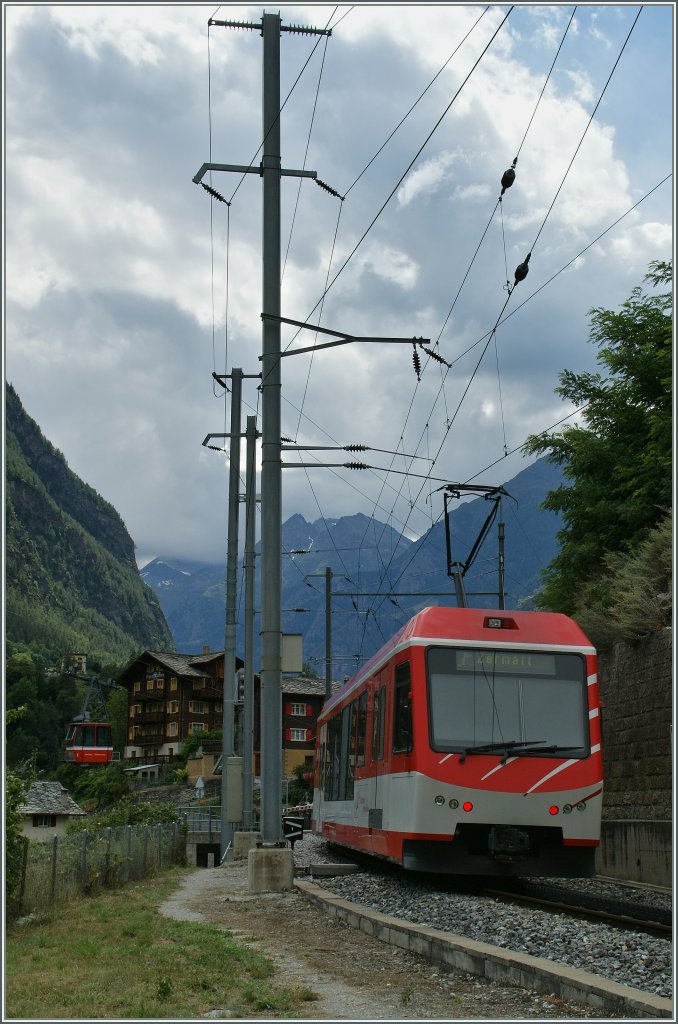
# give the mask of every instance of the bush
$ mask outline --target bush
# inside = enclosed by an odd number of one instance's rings
[[[151,825],[174,822],[180,820],[180,815],[176,807],[169,803],[134,803],[128,795],[118,802],[116,806],[107,811],[85,816],[69,824],[66,832],[71,833],[86,829],[91,831],[110,827],[114,828],[131,825]]]

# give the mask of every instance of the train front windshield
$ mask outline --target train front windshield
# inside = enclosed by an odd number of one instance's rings
[[[572,653],[547,653],[536,651],[441,647],[430,647],[427,655],[430,744],[435,751],[474,753],[474,748],[510,753],[551,756],[586,757],[589,752],[586,668],[584,656]]]

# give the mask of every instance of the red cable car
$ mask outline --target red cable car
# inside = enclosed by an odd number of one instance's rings
[[[109,763],[112,759],[113,752],[112,735],[112,728],[110,723],[84,721],[71,723],[68,727],[66,738],[66,746],[65,761],[81,764],[102,764]]]
[[[65,762],[88,765],[108,764],[113,758],[112,727],[109,719],[104,692],[104,686],[115,686],[115,680],[109,680],[105,683],[93,677],[80,676],[72,669],[68,673],[88,682],[88,687],[81,713],[68,725],[65,742]]]

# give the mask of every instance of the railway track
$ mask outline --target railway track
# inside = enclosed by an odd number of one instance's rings
[[[670,938],[673,932],[672,911],[669,907],[660,907],[641,904],[635,901],[625,901],[580,892],[573,888],[565,888],[555,884],[527,882],[520,880],[483,887],[483,893],[510,903],[527,906],[535,906],[558,913],[563,913],[605,923],[611,926],[641,932],[659,937]]]
[[[611,897],[605,894],[606,883],[595,879],[583,880],[587,888],[597,884],[600,888],[599,895],[576,887],[576,883],[567,887],[547,881],[533,881],[525,879],[494,879],[488,884],[480,878],[465,878],[417,873],[414,877],[440,889],[492,897],[517,906],[533,907],[601,923],[620,929],[635,931],[666,939],[671,938],[673,933],[673,915],[670,897],[664,906],[645,904],[636,899],[623,900],[617,895]],[[343,860],[351,860],[363,870],[407,879],[408,875],[400,866],[343,849],[335,848]],[[623,888],[623,883],[616,883],[614,889]],[[634,892],[637,897],[640,887],[635,887]]]

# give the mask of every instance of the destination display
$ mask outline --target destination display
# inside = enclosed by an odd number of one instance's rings
[[[556,676],[556,655],[527,651],[468,650],[456,650],[456,671],[483,672],[487,674],[498,673],[512,675]]]

